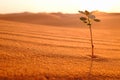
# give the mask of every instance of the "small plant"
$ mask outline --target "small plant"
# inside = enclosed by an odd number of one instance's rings
[[[83,12],[84,11],[80,11],[78,12],[85,15],[85,17],[80,17],[80,20],[89,26],[90,31],[91,41],[92,53],[91,57],[94,58],[95,57],[94,54],[94,46],[93,42],[92,29],[91,24],[92,26],[92,20],[96,22],[101,22],[99,21],[101,20],[97,19],[96,18],[92,13],[94,12],[90,12],[86,10]]]

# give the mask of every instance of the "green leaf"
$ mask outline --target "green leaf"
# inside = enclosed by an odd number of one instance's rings
[[[83,11],[77,11],[80,13],[85,14]]]
[[[93,21],[100,22],[100,20],[98,19],[93,19],[95,20]]]
[[[84,21],[88,19],[85,17],[80,17],[80,20]]]
[[[87,21],[82,21],[85,23],[87,23]]]
[[[92,15],[87,16],[91,19],[95,19],[95,17],[96,16]]]
[[[90,23],[86,24],[90,26],[91,24]]]
[[[89,11],[85,10],[85,15],[89,16],[88,15],[91,13]]]

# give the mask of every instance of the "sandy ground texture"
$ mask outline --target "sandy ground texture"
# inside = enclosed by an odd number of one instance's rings
[[[7,20],[0,20],[0,80],[120,80],[120,28],[114,28],[114,26],[118,26],[118,24],[114,25],[113,28],[107,28],[107,29],[103,27],[101,28],[93,28],[93,34],[95,49],[95,55],[98,56],[94,59],[92,61],[90,57],[91,53],[91,46],[90,41],[89,28],[87,27],[68,27],[64,26],[60,27],[50,25],[46,25],[34,24],[20,22]]]

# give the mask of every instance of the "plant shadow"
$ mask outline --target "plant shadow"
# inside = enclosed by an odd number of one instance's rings
[[[88,78],[91,78],[92,76],[92,72],[94,59],[92,57],[90,60],[90,64],[88,72]]]
[[[98,76],[93,75],[93,70],[95,69],[92,67],[96,65],[93,63],[98,62],[108,62],[109,60],[108,59],[101,56],[95,55],[93,57],[90,55],[88,55],[89,57],[90,62],[88,71],[87,75],[87,79],[90,80],[96,80],[96,77],[98,80]]]

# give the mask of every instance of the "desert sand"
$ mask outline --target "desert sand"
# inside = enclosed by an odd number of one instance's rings
[[[95,54],[97,57],[92,60],[91,59],[89,55],[91,55],[91,49],[90,38],[89,29],[85,24],[81,23],[79,19],[80,15],[78,14],[73,14],[51,13],[36,13],[38,14],[30,13],[19,13],[15,14],[1,14],[0,17],[0,80],[120,80],[120,25],[120,14],[118,13],[96,13],[96,16],[102,21],[99,23],[93,23],[93,37],[95,48]]]

